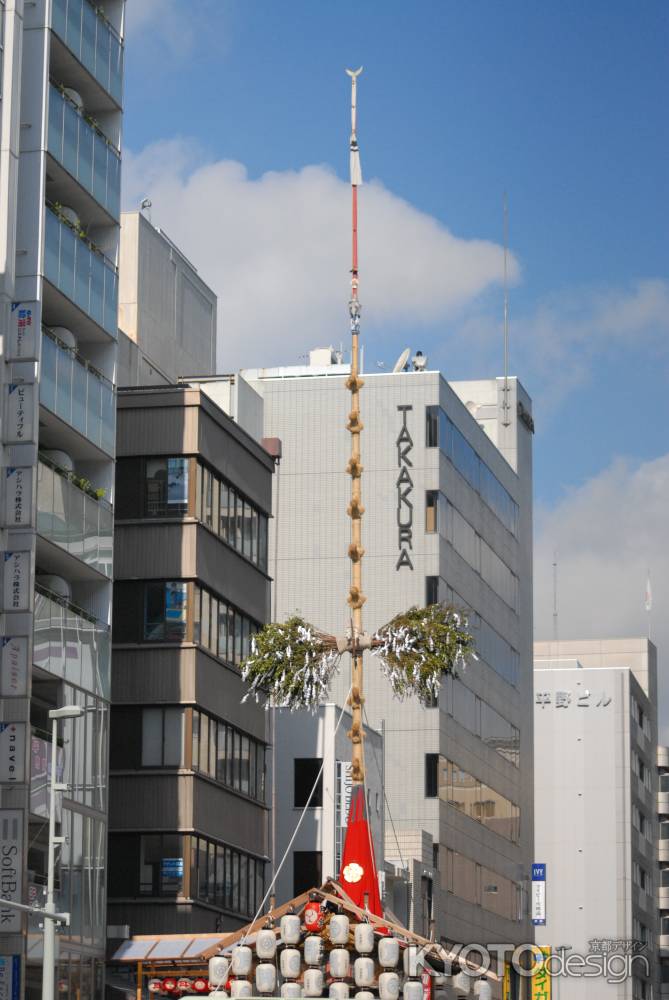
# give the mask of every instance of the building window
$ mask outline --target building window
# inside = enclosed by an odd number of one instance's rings
[[[312,888],[319,888],[322,883],[322,853],[318,851],[294,851],[293,856],[293,895],[296,896]]]
[[[148,517],[183,516],[188,512],[189,468],[190,459],[182,457],[146,459],[145,467],[145,512]]]
[[[202,837],[192,836],[191,841],[191,895],[212,905],[249,917],[255,913],[264,895],[264,861],[246,853]]]
[[[183,762],[184,713],[182,708],[171,707],[143,708],[142,715],[142,740],[141,767],[180,767]]]
[[[439,789],[440,797],[444,798],[447,803],[504,838],[514,843],[518,843],[520,834],[520,809],[516,804],[476,777],[467,772],[454,762],[441,758],[439,763],[445,777]]]
[[[183,837],[178,834],[152,834],[140,836],[140,868],[139,891],[140,895],[157,896],[176,896],[181,894],[183,890],[184,859],[183,854]]]
[[[322,807],[322,758],[295,758],[294,763],[294,807],[305,807],[309,801],[309,808]],[[309,798],[314,784],[316,785],[313,795]]]
[[[437,604],[439,601],[439,576],[428,576],[425,578],[426,594],[426,605]]]
[[[222,660],[237,665],[249,655],[253,636],[259,629],[258,623],[245,615],[214,594],[196,585],[194,589],[193,642],[202,646]]]
[[[669,867],[661,867],[661,887],[669,887]]]
[[[438,447],[439,442],[438,438],[439,420],[439,406],[426,406],[426,448]]]
[[[200,521],[264,572],[267,570],[267,543],[268,517],[247,499],[241,496],[236,489],[208,468],[198,462],[196,500],[196,515]]]
[[[187,606],[187,583],[179,581],[147,583],[145,591],[144,618],[144,639],[148,641],[183,642],[186,636]]]
[[[425,773],[424,777],[425,793],[425,798],[436,798],[438,795],[438,782],[439,754],[435,753],[425,754]]]
[[[426,492],[425,497],[425,533],[436,533],[438,529],[438,491],[431,490]]]
[[[192,768],[224,785],[261,802],[265,801],[265,745],[241,732],[231,725],[194,709],[192,713]]]

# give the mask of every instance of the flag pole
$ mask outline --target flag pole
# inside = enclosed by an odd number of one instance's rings
[[[351,564],[351,575],[348,602],[351,612],[351,692],[349,697],[352,719],[349,735],[352,745],[352,784],[360,785],[364,784],[364,761],[362,749],[363,657],[360,641],[363,632],[362,607],[366,599],[362,591],[362,560],[363,556],[361,519],[364,512],[361,489],[362,466],[361,461],[360,436],[363,426],[360,419],[360,391],[363,385],[359,372],[360,303],[358,297],[358,239],[357,192],[362,180],[357,134],[357,79],[362,71],[362,66],[357,70],[345,70],[351,78],[350,174],[352,198],[352,247],[351,290],[349,306],[351,337],[351,367],[346,386],[350,393],[351,405],[347,425],[351,438],[351,451],[347,470],[351,478],[351,495],[347,512],[352,522],[348,554]]]

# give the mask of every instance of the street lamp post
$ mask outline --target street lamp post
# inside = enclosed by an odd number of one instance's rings
[[[82,706],[70,705],[48,711],[52,724],[51,763],[49,805],[48,867],[47,871],[47,898],[45,911],[54,914],[55,848],[56,844],[55,827],[55,814],[56,792],[67,790],[67,785],[56,783],[57,735],[58,720],[79,718],[86,712]],[[44,919],[43,952],[42,1000],[54,1000],[55,988],[55,937],[56,919],[45,914]],[[62,838],[58,838],[58,842],[62,844]]]

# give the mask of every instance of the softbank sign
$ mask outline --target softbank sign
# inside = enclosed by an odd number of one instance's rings
[[[484,977],[490,972],[501,978],[504,969],[510,965],[520,977],[605,978],[608,983],[616,984],[624,981],[634,974],[649,977],[650,963],[647,955],[633,948],[629,950],[588,952],[584,955],[573,952],[557,951],[531,943],[518,945],[505,943],[483,945],[476,943],[463,945],[455,944],[448,950],[436,943],[420,947],[408,945],[404,958],[406,975],[416,977],[427,974],[436,978],[453,975],[454,968],[474,979]],[[430,963],[431,958],[440,960],[444,966],[443,972],[434,970]]]

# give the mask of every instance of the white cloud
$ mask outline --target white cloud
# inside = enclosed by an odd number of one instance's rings
[[[538,639],[550,639],[552,635],[553,582],[552,567],[555,551],[558,564],[558,636],[563,639],[643,636],[647,634],[647,616],[643,607],[647,573],[650,567],[653,594],[652,637],[659,649],[659,660],[669,645],[669,617],[667,613],[667,595],[669,591],[669,546],[667,542],[667,515],[669,492],[669,458],[668,454],[636,466],[620,460],[570,494],[553,509],[537,512],[534,564],[535,600],[535,634]],[[669,675],[660,668],[660,701],[664,711],[665,739],[669,733]]]
[[[638,356],[642,352],[666,364],[669,357],[669,281],[647,277],[625,287],[597,287],[565,291],[548,296],[529,312],[515,312],[511,296],[510,342],[511,346],[511,370],[518,374],[535,397],[540,426],[547,411],[554,411],[570,391],[589,382],[596,372],[598,359],[606,357],[607,361],[620,360],[628,353]],[[452,339],[459,359],[464,348],[476,359],[479,369],[494,359],[499,370],[501,353],[501,309],[499,317],[478,313],[468,316]],[[449,342],[448,352],[453,358],[453,347]]]
[[[325,166],[308,166],[298,171],[270,172],[251,180],[242,164],[231,161],[207,162],[202,150],[185,138],[152,144],[137,155],[124,155],[124,204],[135,209],[145,195],[153,200],[152,218],[184,251],[219,296],[219,362],[223,369],[280,362],[293,363],[311,347],[347,340],[350,245],[350,187]],[[502,250],[490,241],[459,239],[439,222],[390,192],[379,181],[364,185],[360,198],[361,297],[366,344],[387,325],[404,323],[412,330],[449,317],[502,277]],[[520,269],[514,257],[510,267],[514,281]]]

